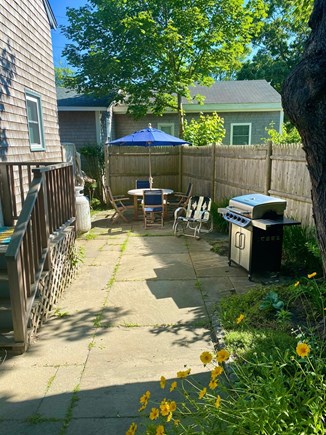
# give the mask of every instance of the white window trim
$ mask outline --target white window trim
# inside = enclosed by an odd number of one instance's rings
[[[158,129],[162,130],[162,127],[171,127],[171,135],[174,135],[175,126],[174,123],[161,122],[156,125],[158,125]]]
[[[31,140],[29,130],[29,125],[30,121],[27,114],[27,124],[29,139],[30,147],[31,151],[45,151],[44,130],[43,124],[42,109],[41,96],[36,93],[33,92],[28,90],[25,90],[26,106],[26,114],[27,112],[27,102],[28,100],[33,102],[36,103],[37,109],[38,123],[39,135],[41,143],[32,143]]]
[[[230,145],[233,145],[233,127],[236,126],[249,126],[249,136],[248,145],[251,145],[251,137],[252,123],[231,123],[230,141]]]

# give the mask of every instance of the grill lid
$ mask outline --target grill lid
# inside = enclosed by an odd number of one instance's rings
[[[260,218],[264,216],[269,213],[272,213],[278,216],[283,216],[287,204],[286,200],[265,195],[259,194],[254,193],[235,197],[230,200],[228,208],[237,212],[248,216],[254,219]]]

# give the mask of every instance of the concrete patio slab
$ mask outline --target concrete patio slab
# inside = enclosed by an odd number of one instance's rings
[[[201,295],[195,285],[195,281],[159,281],[135,282],[116,282],[110,290],[108,300],[109,305],[114,301],[115,306],[124,311],[124,315],[120,316],[113,325],[148,325],[184,323],[196,322],[206,316]]]
[[[170,384],[178,371],[190,367],[196,379],[203,379],[207,385],[209,375],[198,357],[205,350],[214,350],[214,332],[211,328],[212,312],[222,297],[234,290],[241,292],[252,286],[243,270],[227,264],[227,259],[211,252],[212,233],[199,240],[186,237],[176,238],[172,233],[172,221],[168,221],[163,228],[144,229],[142,221],[127,223],[111,223],[100,213],[93,220],[91,233],[78,239],[76,247],[85,250],[85,258],[76,277],[38,334],[28,352],[23,355],[7,358],[0,366],[0,432],[7,435],[30,434],[72,435],[79,433],[84,435],[103,434],[113,435],[124,434],[133,420],[139,422],[139,398],[148,388],[157,399],[171,394],[159,386],[160,376],[164,375]],[[146,433],[143,426],[138,433]]]
[[[134,280],[161,279],[195,279],[196,277],[191,261],[188,254],[167,254],[137,255],[137,261],[135,261],[135,254],[126,255],[122,257],[116,277],[117,280],[126,280],[130,281]]]

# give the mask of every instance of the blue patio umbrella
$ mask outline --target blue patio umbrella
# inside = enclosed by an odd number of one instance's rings
[[[151,156],[151,146],[175,146],[185,144],[191,144],[184,140],[168,134],[158,129],[152,128],[150,123],[149,127],[138,131],[118,139],[109,142],[110,145],[127,146],[138,146],[149,147],[149,170],[150,186],[152,187]]]

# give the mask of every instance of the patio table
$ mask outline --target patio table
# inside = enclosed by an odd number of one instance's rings
[[[129,195],[133,196],[134,204],[134,219],[138,221],[138,197],[143,197],[143,194],[144,190],[149,190],[147,189],[132,189],[128,191]],[[162,190],[164,198],[166,199],[166,196],[174,193],[174,190],[170,189],[162,189],[158,187],[156,188],[152,190]],[[167,211],[167,207],[165,205],[165,207],[164,213],[166,217]]]

